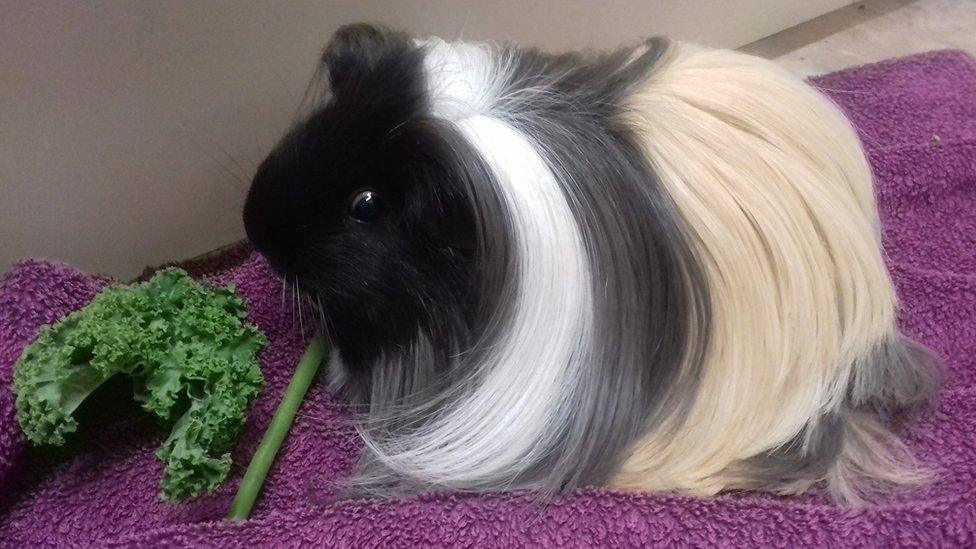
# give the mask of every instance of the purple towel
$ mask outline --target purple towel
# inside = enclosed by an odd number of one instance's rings
[[[174,507],[157,497],[162,464],[152,455],[164,436],[123,397],[84,413],[83,433],[68,450],[51,452],[28,448],[16,425],[10,384],[12,365],[39,328],[86,304],[108,281],[50,262],[28,261],[15,266],[0,289],[0,545],[22,547],[45,545],[194,545],[253,546],[318,544],[352,546],[472,545],[477,546],[560,545],[570,546],[675,544],[695,546],[976,546],[976,205],[976,62],[961,51],[925,54],[821,77],[814,82],[843,107],[858,127],[876,173],[888,260],[902,301],[901,325],[906,333],[947,357],[949,376],[937,408],[906,435],[919,459],[941,472],[935,484],[864,509],[844,509],[827,504],[816,495],[785,500],[761,494],[740,494],[705,500],[666,495],[625,494],[599,489],[580,490],[542,508],[524,497],[437,495],[398,501],[336,502],[332,485],[354,465],[360,446],[342,405],[320,383],[311,390],[251,520],[233,524],[222,521],[246,465],[306,344],[293,312],[263,260],[256,256],[214,278],[217,283],[234,282],[249,302],[252,321],[268,333],[270,343],[261,360],[267,381],[237,448],[230,480],[216,495]]]

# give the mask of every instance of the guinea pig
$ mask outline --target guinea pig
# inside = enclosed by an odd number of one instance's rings
[[[312,297],[334,348],[327,371],[332,388],[350,402],[365,448],[349,493],[395,497],[426,491],[531,491],[545,498],[583,485],[706,496],[744,489],[796,495],[815,486],[839,503],[858,504],[889,488],[917,483],[927,477],[895,435],[899,425],[933,402],[941,369],[929,351],[901,336],[896,326],[897,299],[883,261],[872,175],[852,125],[827,98],[774,63],[743,54],[657,38],[605,54],[550,54],[529,48],[414,38],[367,24],[339,29],[324,51],[315,83],[326,90],[260,165],[249,191],[243,215],[248,238],[278,274]]]

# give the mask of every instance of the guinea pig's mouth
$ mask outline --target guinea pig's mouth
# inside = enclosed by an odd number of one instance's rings
[[[329,339],[334,340],[335,333],[324,295],[323,289],[309,279],[278,253],[270,253],[255,244],[255,249],[264,257],[273,272],[280,281],[280,310],[285,313],[288,308],[292,308],[291,314],[295,322],[303,331],[309,326],[320,329]]]
[[[275,270],[281,281],[281,308],[284,309],[287,299],[292,309],[292,313],[300,327],[304,330],[305,326],[316,326],[331,338],[333,334],[332,324],[320,291],[308,284],[299,276]]]

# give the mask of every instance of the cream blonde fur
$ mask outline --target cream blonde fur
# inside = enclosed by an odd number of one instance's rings
[[[675,42],[649,80],[630,99],[623,117],[637,132],[648,159],[687,223],[706,273],[712,296],[711,338],[699,392],[689,414],[652,431],[641,440],[615,480],[615,488],[678,491],[707,496],[747,483],[734,472],[745,459],[781,447],[810,430],[821,415],[840,409],[848,392],[853,372],[873,350],[895,335],[896,299],[882,257],[871,174],[855,132],[842,113],[821,94],[773,63],[743,54]],[[856,458],[866,467],[893,459],[882,446],[891,434],[874,424],[853,428],[838,467]],[[843,499],[855,499],[843,471],[833,470],[824,478]],[[783,492],[801,492],[808,484],[780,487]]]

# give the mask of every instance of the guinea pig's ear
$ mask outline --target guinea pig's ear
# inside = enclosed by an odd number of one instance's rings
[[[343,26],[337,30],[323,52],[322,59],[322,68],[328,76],[329,85],[334,93],[340,93],[345,88],[354,88],[357,82],[370,75],[383,58],[398,50],[409,47],[409,39],[405,34],[391,31],[383,27],[362,23]]]

